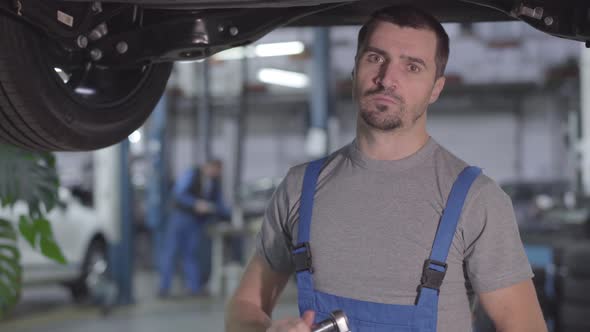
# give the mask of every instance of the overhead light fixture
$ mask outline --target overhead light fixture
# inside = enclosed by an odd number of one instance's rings
[[[141,141],[142,136],[140,131],[139,130],[135,130],[132,134],[130,134],[128,138],[131,143],[137,143]]]
[[[245,48],[243,47],[237,47],[235,48],[231,48],[218,53],[211,57],[215,60],[225,61],[230,60],[239,60],[243,58],[244,58]],[[249,58],[252,56],[248,56]]]
[[[215,60],[239,60],[245,57],[249,58],[260,57],[264,57],[283,56],[299,54],[303,53],[305,49],[305,45],[299,41],[294,41],[290,42],[270,43],[257,45],[253,47],[238,47],[229,49],[216,54],[211,57]]]
[[[299,54],[304,52],[305,47],[303,43],[298,41],[291,42],[286,42],[276,43],[262,44],[255,46],[255,52],[256,56],[260,57],[283,56]]]
[[[303,88],[307,87],[309,83],[309,79],[307,75],[300,73],[275,69],[266,68],[260,70],[257,75],[259,80],[265,83],[295,88]]]

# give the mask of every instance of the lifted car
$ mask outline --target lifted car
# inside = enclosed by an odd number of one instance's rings
[[[0,0],[0,141],[35,150],[63,151],[97,149],[119,142],[144,123],[162,94],[171,71],[173,61],[204,58],[226,49],[251,43],[280,26],[327,26],[360,24],[376,9],[397,3],[410,3],[426,9],[444,22],[468,22],[521,20],[551,35],[586,42],[590,39],[590,2],[583,0],[415,0],[365,0],[361,1],[319,0],[126,0],[111,1]]]

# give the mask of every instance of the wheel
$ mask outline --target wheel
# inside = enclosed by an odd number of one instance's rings
[[[124,139],[144,122],[155,106],[163,92],[172,68],[172,63],[137,64],[132,67],[121,67],[113,68],[95,65],[84,51],[69,52],[53,40],[35,29],[8,16],[0,15],[0,91],[0,141],[29,149],[50,151],[91,150],[111,145]]]
[[[562,264],[567,274],[567,278],[571,278],[590,279],[590,245],[586,243],[577,243],[577,244],[565,247],[564,250]]]
[[[563,253],[560,260],[561,268],[565,273],[558,279],[558,299],[557,306],[558,310],[557,325],[557,332],[582,331],[590,331],[590,303],[588,296],[590,289],[590,269],[587,264],[590,263],[590,248],[587,243],[573,243],[562,248]]]
[[[564,301],[575,303],[584,304],[590,307],[590,298],[588,297],[590,294],[590,279],[579,279],[567,278],[563,280],[561,292],[562,292],[562,297]]]
[[[560,327],[558,331],[570,332],[571,331],[590,331],[590,320],[587,319],[590,317],[590,306],[578,306],[567,303],[560,306]]]
[[[106,244],[102,241],[93,241],[87,252],[82,266],[80,275],[78,279],[72,282],[67,285],[73,300],[77,303],[81,303],[90,299],[92,294],[92,289],[100,280],[104,278],[108,272],[108,257]]]

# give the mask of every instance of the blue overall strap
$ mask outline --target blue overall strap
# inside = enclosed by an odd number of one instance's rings
[[[300,296],[300,303],[308,301],[302,301],[301,297],[306,293],[302,290],[314,291],[311,275],[314,272],[311,265],[312,259],[309,243],[310,237],[310,228],[312,220],[313,205],[316,186],[319,175],[326,158],[322,158],[314,161],[308,164],[305,172],[301,194],[298,229],[297,244],[293,250],[293,255],[297,276],[297,284]]]
[[[430,259],[440,262],[445,262],[460,218],[464,203],[470,188],[475,179],[480,175],[481,169],[473,166],[469,166],[462,171],[453,185],[446,204],[440,224],[437,231]]]
[[[480,168],[472,166],[467,166],[459,175],[453,185],[450,193],[435,237],[433,246],[430,257],[425,263],[423,269],[422,282],[421,286],[437,290],[438,291],[443,281],[447,266],[446,261],[448,254],[461,214],[467,195],[472,184],[481,172]]]
[[[301,199],[299,211],[298,238],[297,240],[298,244],[309,242],[310,238],[310,229],[312,218],[313,207],[315,191],[317,182],[321,169],[326,158],[323,158],[310,162],[306,168],[301,195]]]
[[[447,266],[446,261],[448,254],[467,195],[472,184],[481,172],[480,168],[469,166],[464,169],[459,175],[453,185],[450,193],[435,237],[433,246],[430,257],[424,263],[419,294],[418,303],[419,311],[426,313],[437,310],[438,304],[438,294],[446,273]],[[432,331],[436,329],[436,318],[431,327]]]

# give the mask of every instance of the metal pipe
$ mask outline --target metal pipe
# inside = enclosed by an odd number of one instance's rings
[[[210,68],[209,61],[205,60],[200,64],[201,72],[201,77],[196,80],[202,84],[200,84],[198,121],[199,133],[201,140],[201,147],[200,151],[203,157],[204,161],[208,161],[212,159],[211,150],[211,124],[212,120],[211,109],[210,76]]]
[[[581,157],[581,162],[580,169],[582,176],[582,189],[585,194],[590,194],[590,49],[582,47],[580,59],[580,77],[581,119],[581,130],[582,138],[579,146],[578,146]]]

